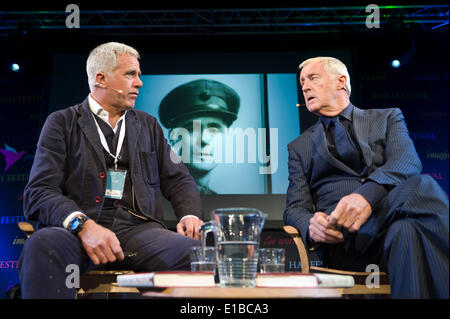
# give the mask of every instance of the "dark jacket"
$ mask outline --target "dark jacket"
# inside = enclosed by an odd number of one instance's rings
[[[356,172],[331,155],[327,148],[326,139],[322,123],[319,121],[288,145],[289,157],[289,183],[286,207],[284,214],[284,223],[298,229],[306,245],[310,244],[308,235],[309,221],[315,212],[320,211],[330,214],[341,198],[357,190],[366,180],[393,187],[401,183],[411,176],[420,174],[422,166],[407,129],[402,112],[398,108],[364,110],[354,107],[353,114],[353,129],[367,168],[361,173]]]
[[[106,185],[106,168],[104,152],[87,99],[82,103],[53,113],[49,115],[42,129],[28,183],[24,192],[24,215],[31,220],[37,220],[45,225],[61,226],[64,219],[73,211],[81,211],[90,216],[101,210],[103,204]],[[194,180],[184,165],[171,160],[171,150],[156,119],[145,112],[132,109],[126,114],[126,136],[130,162],[128,171],[135,189],[135,196],[140,212],[147,217],[163,221],[163,214],[160,193],[170,200],[178,218],[188,215],[194,215],[201,217],[201,200]]]

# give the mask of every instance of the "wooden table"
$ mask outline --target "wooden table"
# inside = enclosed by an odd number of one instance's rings
[[[96,288],[89,291],[89,294],[96,293],[127,294],[138,294],[145,297],[154,298],[192,298],[215,299],[268,299],[313,298],[338,298],[351,296],[366,295],[379,295],[389,299],[390,289],[389,285],[382,285],[378,288],[368,290],[364,285],[356,285],[351,288],[281,288],[277,287],[271,288],[266,287],[248,288],[222,288],[218,286],[214,287],[160,287],[148,288],[120,287],[115,283],[105,285],[101,285]]]
[[[234,287],[226,288],[217,287],[179,287],[157,288],[152,288],[141,291],[142,295],[146,297],[169,298],[208,298],[212,299],[225,298],[237,298],[241,299],[252,298],[327,298],[340,298],[342,295],[342,290],[335,288],[268,288],[264,287],[258,288],[236,288]]]
[[[270,288],[266,287],[248,288],[222,288],[218,286],[212,287],[167,287],[142,288],[138,289],[134,287],[119,287],[116,282],[105,286],[101,285],[95,289],[88,292],[93,293],[97,292],[120,293],[136,293],[146,297],[161,298],[204,298],[217,299],[234,298],[238,299],[253,298],[259,298],[263,299],[268,298],[272,299],[281,298],[339,298],[351,295],[384,295],[388,296],[390,293],[389,285],[382,285],[378,288],[369,290],[363,285],[356,285],[351,288],[282,288],[278,287]]]

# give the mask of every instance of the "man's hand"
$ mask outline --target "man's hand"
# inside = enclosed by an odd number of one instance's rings
[[[92,220],[90,219],[85,222],[82,230],[78,234],[78,235],[82,242],[83,247],[94,264],[99,265],[100,263],[105,264],[109,262],[114,262],[118,259],[123,261],[124,255],[120,243],[115,234],[110,230],[97,224]]]
[[[355,232],[359,230],[361,226],[365,223],[370,216],[372,212],[371,206],[367,200],[361,195],[356,193],[352,193],[352,194],[345,196],[340,200],[335,209],[328,217],[328,221],[333,225],[342,226],[346,228],[351,232]]]
[[[199,239],[199,227],[203,224],[202,220],[196,217],[185,217],[187,218],[183,218],[177,225],[176,228],[178,233],[195,239]]]
[[[343,235],[340,231],[336,230],[334,225],[330,223],[327,219],[328,215],[322,212],[316,212],[310,220],[309,231],[310,238],[316,242],[331,243],[339,243],[343,241]]]

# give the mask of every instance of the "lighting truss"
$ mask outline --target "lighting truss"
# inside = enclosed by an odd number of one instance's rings
[[[237,34],[281,34],[322,33],[339,32],[343,30],[362,32],[367,32],[371,30],[366,25],[366,20],[370,12],[366,12],[366,6],[350,6],[346,7],[277,8],[243,9],[190,9],[168,10],[84,10],[80,7],[80,25],[79,32],[114,35],[166,35]],[[380,12],[380,29],[392,23],[408,26],[413,25],[426,30],[443,30],[448,31],[449,13],[449,5],[409,5],[404,6],[379,6]],[[70,13],[63,11],[0,11],[0,35],[6,35],[13,31],[27,31],[35,29],[44,30],[60,30],[67,29],[66,20]]]

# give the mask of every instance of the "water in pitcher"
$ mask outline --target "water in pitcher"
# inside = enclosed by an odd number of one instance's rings
[[[257,264],[258,266],[258,254],[259,242],[249,241],[226,241],[220,243],[217,245],[218,267],[220,282],[221,287],[222,286],[254,287],[255,283]]]

